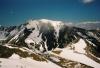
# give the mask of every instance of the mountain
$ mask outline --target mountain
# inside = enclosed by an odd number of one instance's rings
[[[88,30],[100,30],[100,22],[98,21],[96,22],[82,22],[81,24],[77,24],[76,27],[82,28]]]
[[[44,19],[39,19],[41,20],[30,20],[24,24],[20,25],[21,26],[0,27],[0,64],[1,68],[12,68],[10,67],[17,68],[34,68],[32,67],[38,68],[42,67],[47,68],[84,68],[99,68],[100,66],[100,30],[88,30],[74,26],[69,26],[64,23],[61,21],[56,21]],[[10,60],[12,63],[8,63]],[[14,61],[16,63],[13,63]]]

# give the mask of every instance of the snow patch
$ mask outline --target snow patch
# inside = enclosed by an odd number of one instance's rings
[[[9,59],[19,59],[20,57],[20,56],[14,53]]]
[[[66,48],[64,48],[62,52],[61,52],[59,56],[64,58],[68,59],[79,62],[92,67],[96,68],[100,68],[100,64],[94,61],[88,57],[84,54],[75,53],[73,50],[70,50]],[[81,45],[83,43],[78,44]],[[80,50],[79,49],[79,51],[80,51]],[[84,52],[84,51],[83,50],[83,52]]]
[[[85,49],[87,45],[83,39],[80,39],[78,42],[72,45],[73,46],[75,47],[75,51],[80,53],[84,53],[85,55],[85,50],[83,49]]]
[[[50,57],[51,59],[57,62],[61,61],[55,57]]]
[[[13,58],[8,59],[0,58],[1,63],[0,64],[1,67],[0,68],[62,68],[53,63],[49,61],[48,62],[44,62],[36,61],[30,58],[23,58],[19,59],[16,57],[18,56],[14,55],[12,56],[17,58],[18,59],[13,59]]]

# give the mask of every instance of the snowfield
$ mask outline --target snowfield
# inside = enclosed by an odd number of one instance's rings
[[[72,26],[71,25],[70,23],[64,23],[61,21],[56,21],[44,19],[41,19],[37,20],[30,20],[26,23],[19,26],[16,26],[16,28],[11,27],[5,31],[0,31],[0,57],[10,57],[8,58],[0,58],[0,68],[57,68],[66,67],[70,68],[70,66],[77,68],[85,67],[87,68],[90,67],[96,68],[100,68],[100,54],[99,56],[100,50],[99,52],[100,46],[99,47],[100,41],[100,31],[94,30],[93,31],[87,30]],[[38,59],[38,56],[40,61],[36,61],[36,59],[33,59],[34,57]],[[46,61],[41,61],[42,58],[48,60]],[[21,58],[24,57],[24,53],[26,58]],[[36,57],[35,55],[36,53]],[[17,55],[18,54],[20,55]],[[97,56],[99,57],[96,57]],[[78,67],[77,66],[78,64]],[[82,67],[79,67],[80,66]]]
[[[86,47],[86,44],[83,39],[80,39],[76,44],[72,44],[75,46],[75,50],[71,50],[66,48],[63,49],[59,56],[64,58],[68,59],[82,63],[95,68],[100,68],[100,64],[94,61],[88,57],[84,54],[85,52],[84,48]],[[78,52],[78,53],[77,54],[77,52]]]
[[[0,58],[0,68],[62,68],[53,63],[49,61],[48,62],[44,62],[36,61],[30,58],[22,58],[18,56],[20,55],[14,54],[8,59],[2,58]]]
[[[79,62],[92,67],[96,68],[100,68],[100,64],[87,57],[86,55],[82,54],[74,53],[74,51],[70,50],[64,49],[62,53],[60,54],[60,58],[61,57],[75,61]]]

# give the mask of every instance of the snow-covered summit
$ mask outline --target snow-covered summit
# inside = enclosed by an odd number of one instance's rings
[[[41,19],[37,20],[29,20],[28,23],[27,28],[31,28],[34,27],[35,23],[37,26],[41,26],[43,24],[50,24],[55,27],[62,25],[63,25],[65,24],[61,21],[57,21],[45,19]]]
[[[61,21],[56,21],[45,19],[40,19],[38,20],[30,20],[26,23],[19,26],[14,26],[6,27],[8,28],[2,27],[0,30],[0,39],[3,37],[5,38],[4,40],[0,40],[0,47],[0,57],[5,58],[5,57],[10,59],[11,60],[18,60],[16,59],[23,60],[20,58],[24,57],[23,58],[29,57],[33,59],[37,61],[37,60],[41,61],[43,60],[48,61],[48,60],[53,63],[60,66],[60,67],[69,68],[80,68],[84,66],[84,63],[85,65],[85,67],[83,68],[88,68],[88,66],[94,67],[98,67],[100,62],[100,60],[97,58],[100,58],[100,31],[98,30],[92,30],[94,31],[87,30],[80,28],[72,26],[69,26]],[[84,62],[87,60],[89,62],[89,61],[92,63],[86,63]],[[82,60],[79,58],[76,57],[81,57],[85,59],[83,60]],[[35,61],[33,61],[32,64],[33,66]],[[2,61],[4,62],[3,59]],[[27,66],[26,68],[28,68]],[[95,65],[92,65],[93,64]]]

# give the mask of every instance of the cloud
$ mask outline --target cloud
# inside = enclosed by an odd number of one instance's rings
[[[82,1],[84,4],[88,4],[94,2],[94,0],[82,0]]]

